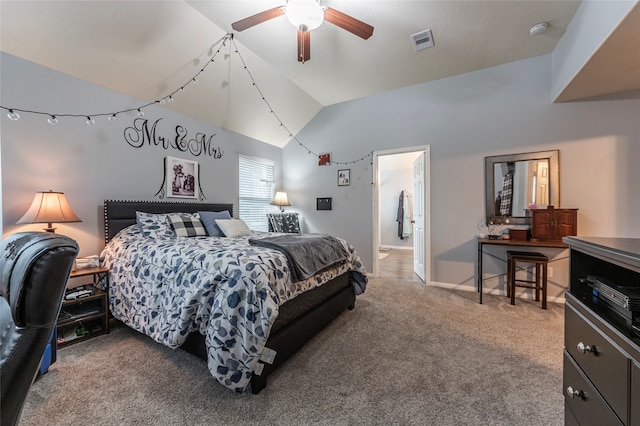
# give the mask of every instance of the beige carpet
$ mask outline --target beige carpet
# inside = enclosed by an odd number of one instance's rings
[[[34,384],[29,394],[20,425],[302,425],[563,425],[562,371],[563,307],[552,303],[546,312],[532,302],[520,301],[512,307],[504,297],[485,296],[486,304],[478,305],[477,294],[426,287],[419,283],[379,278],[372,279],[366,293],[358,298],[355,310],[345,312],[270,377],[267,388],[258,395],[233,393],[212,380],[204,362],[182,351],[172,351],[125,327],[116,326],[112,333],[60,350],[58,362]]]

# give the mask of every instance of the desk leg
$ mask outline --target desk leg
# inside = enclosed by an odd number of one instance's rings
[[[478,241],[478,254],[477,269],[478,267],[477,274],[477,289],[479,293],[479,303],[482,304],[483,302],[483,267],[482,263],[483,259],[482,247],[482,243]]]

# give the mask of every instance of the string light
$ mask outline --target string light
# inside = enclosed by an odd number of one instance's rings
[[[49,121],[55,121],[51,124],[55,124],[60,117],[84,118],[87,122],[90,116],[93,119],[100,117],[105,116],[112,121],[116,115],[135,111],[138,112],[138,116],[144,116],[143,109],[155,104],[164,104],[167,97],[174,94],[179,90],[183,90],[188,84],[198,84],[196,76],[197,77],[201,72],[202,74],[209,63],[207,63],[196,75],[191,78],[177,90],[173,91],[168,95],[159,100],[132,108],[113,112],[93,114],[89,115],[85,114],[67,114],[57,113],[55,114],[47,112],[28,110],[15,108],[11,108],[0,105],[0,109],[6,110],[8,111],[7,115],[9,119],[16,121],[21,117],[18,112],[47,116]],[[231,35],[227,35],[224,36],[211,46],[210,53],[213,52],[213,48],[226,40]],[[219,48],[215,55],[219,52]]]
[[[299,146],[307,150],[310,155],[320,158],[320,154],[313,151],[305,145],[295,136],[293,134],[279,117],[267,100],[253,77],[235,43],[235,42],[232,34],[229,38],[235,49],[235,52],[239,57],[242,63],[244,69],[247,73],[252,83],[252,85],[258,92],[262,100],[266,105],[270,112],[278,121],[281,127],[288,133],[291,138],[299,144]],[[373,151],[371,151],[359,159],[348,161],[340,161],[330,160],[327,164],[342,165],[355,164],[368,158],[373,158]]]
[[[8,118],[14,121],[17,121],[20,117],[21,116],[12,109],[9,109],[9,111],[7,115]]]
[[[215,59],[220,52],[220,47],[215,52],[210,60],[206,62],[196,75],[191,78],[177,89],[165,96],[155,101],[151,102],[132,108],[113,112],[88,115],[84,114],[55,114],[46,112],[27,110],[15,108],[10,108],[0,105],[0,109],[8,110],[7,116],[10,120],[17,121],[22,116],[17,112],[48,116],[47,122],[52,125],[56,125],[59,121],[58,117],[78,117],[86,119],[87,125],[95,125],[95,117],[107,116],[108,121],[115,121],[117,115],[135,111],[138,117],[142,117],[145,115],[143,109],[155,104],[164,105],[166,101],[173,104],[174,100],[173,95],[180,91],[183,91],[188,84],[199,85],[198,76],[203,73],[208,65],[216,62]],[[210,56],[214,50],[214,46],[220,45],[225,48],[227,40],[231,42],[229,46],[229,52],[232,44],[235,52],[239,57],[246,72],[251,80],[253,86],[258,91],[260,98],[266,105],[269,111],[277,120],[281,128],[286,131],[290,138],[295,141],[311,155],[319,158],[319,154],[313,151],[301,142],[288,128],[273,109],[257,84],[245,61],[237,47],[234,40],[233,34],[227,34],[212,45],[209,51]],[[355,164],[368,158],[373,159],[373,150],[362,157],[358,159],[350,161],[340,161],[330,160],[328,164],[342,165]],[[230,53],[224,53],[222,58],[226,59],[230,57]]]

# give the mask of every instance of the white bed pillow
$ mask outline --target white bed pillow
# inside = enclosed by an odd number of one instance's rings
[[[251,236],[252,234],[251,230],[248,227],[245,222],[240,219],[216,219],[215,221],[218,226],[226,237]]]

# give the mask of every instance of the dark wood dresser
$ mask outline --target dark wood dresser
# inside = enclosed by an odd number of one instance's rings
[[[562,240],[570,246],[570,279],[565,308],[565,338],[563,384],[565,403],[565,425],[640,425],[640,336],[634,332],[633,325],[640,327],[640,309],[635,303],[636,297],[640,298],[640,239],[622,238],[566,237]]]

